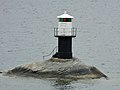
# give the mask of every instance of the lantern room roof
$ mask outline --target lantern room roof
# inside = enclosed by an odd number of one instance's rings
[[[63,14],[59,16],[56,17],[58,18],[74,18],[74,17],[66,13],[68,12],[64,11],[64,14]]]

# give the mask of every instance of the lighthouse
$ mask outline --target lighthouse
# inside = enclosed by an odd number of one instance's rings
[[[63,14],[59,16],[57,16],[58,22],[58,27],[56,28],[54,28],[54,36],[58,38],[58,52],[57,52],[52,56],[55,58],[69,59],[73,58],[72,51],[72,38],[76,37],[77,29],[78,28],[74,28],[72,25],[72,24],[74,17],[68,14],[67,13],[65,10],[64,14]]]

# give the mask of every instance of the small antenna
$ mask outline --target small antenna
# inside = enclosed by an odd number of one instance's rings
[[[64,14],[68,13],[66,12],[68,11],[64,11]]]
[[[63,12],[64,10],[64,14],[66,14],[68,10],[66,9],[62,9]]]

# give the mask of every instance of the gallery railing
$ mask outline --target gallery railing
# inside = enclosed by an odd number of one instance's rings
[[[77,28],[54,28],[54,36],[56,37],[63,36],[67,36],[76,37],[77,32]]]

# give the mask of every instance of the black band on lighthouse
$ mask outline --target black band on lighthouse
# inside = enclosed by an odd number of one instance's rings
[[[68,59],[72,58],[72,37],[58,37],[58,51],[53,57],[59,58]]]

